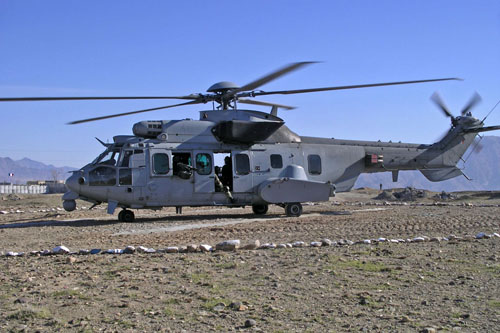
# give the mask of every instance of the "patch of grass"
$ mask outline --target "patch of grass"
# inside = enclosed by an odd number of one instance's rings
[[[186,278],[190,280],[194,283],[201,283],[208,279],[209,279],[209,275],[206,273],[193,273],[191,274],[186,274],[185,277]]]
[[[222,303],[226,306],[228,306],[229,305],[231,301],[229,299],[221,298],[207,298],[202,305],[203,308],[210,311],[213,311],[214,308],[217,304]]]
[[[126,271],[130,271],[132,267],[128,266],[124,266],[111,270],[106,271],[103,273],[104,279],[108,280],[116,278],[120,273]]]
[[[233,269],[237,268],[237,264],[233,262],[228,262],[226,263],[221,263],[214,265],[218,268],[227,269]]]
[[[8,321],[9,320],[14,320],[27,321],[35,319],[48,319],[52,318],[52,316],[48,310],[43,308],[38,310],[34,309],[26,309],[20,310],[7,316]]]
[[[121,327],[127,329],[131,329],[136,327],[137,326],[133,323],[129,321],[125,320],[119,320],[115,322],[115,323]]]
[[[170,298],[163,301],[163,303],[167,305],[175,304],[179,304],[182,302],[178,299],[174,298]]]
[[[54,292],[50,295],[53,297],[60,298],[70,298],[68,297],[74,298],[72,297],[77,298],[83,300],[88,300],[92,298],[90,297],[85,295],[80,292],[81,291],[75,290],[70,289],[68,290],[62,290]]]
[[[163,310],[163,314],[169,317],[174,317],[176,315],[176,311],[171,307],[169,306],[165,306]]]
[[[488,306],[492,308],[500,309],[500,300],[492,300],[488,301]]]
[[[500,264],[493,264],[495,265],[491,265],[485,266],[485,271],[490,272],[494,274],[500,274]]]

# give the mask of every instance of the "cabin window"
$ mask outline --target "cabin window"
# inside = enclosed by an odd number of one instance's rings
[[[174,176],[178,176],[183,179],[189,179],[192,175],[192,167],[191,154],[189,153],[177,153],[177,152],[172,154],[173,156],[173,174]]]
[[[116,172],[114,167],[99,166],[89,172],[89,186],[114,186],[116,183]]]
[[[273,168],[282,168],[283,166],[282,156],[278,154],[272,154],[271,156],[270,154],[270,159],[272,169]]]
[[[236,170],[236,174],[241,175],[246,175],[250,173],[250,165],[249,156],[245,154],[237,154],[235,156]]]
[[[119,185],[131,185],[132,183],[132,170],[129,168],[120,168],[119,171]]]
[[[167,154],[163,153],[155,153],[153,156],[153,170],[154,174],[160,175],[164,175],[168,173],[169,171],[169,157]]]
[[[196,170],[198,174],[203,175],[209,175],[212,171],[212,163],[210,154],[202,153],[200,153],[196,155]]]
[[[308,158],[308,166],[309,174],[313,175],[317,175],[321,174],[322,170],[321,165],[321,157],[318,155],[309,155]]]

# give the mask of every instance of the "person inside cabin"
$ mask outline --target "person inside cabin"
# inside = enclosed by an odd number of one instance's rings
[[[179,154],[174,154],[173,159],[173,174],[183,179],[188,179],[192,176],[191,158],[189,153],[181,153]]]
[[[233,190],[233,186],[232,167],[231,156],[226,156],[224,160],[225,164],[222,168],[222,175],[221,180],[224,186],[227,186],[231,192]]]
[[[221,179],[221,169],[219,166],[215,166],[214,171],[215,171],[214,175],[215,183],[215,191],[218,192],[223,192],[224,190],[224,186],[220,179]]]

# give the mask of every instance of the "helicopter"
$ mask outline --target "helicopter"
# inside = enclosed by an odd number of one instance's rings
[[[431,98],[451,121],[451,127],[443,138],[432,144],[417,144],[334,139],[301,136],[289,129],[278,115],[278,109],[294,109],[292,106],[249,99],[257,96],[294,94],[454,80],[459,78],[445,78],[275,91],[258,90],[262,85],[314,62],[296,62],[288,65],[243,86],[227,81],[215,83],[204,93],[176,96],[32,97],[0,98],[0,102],[31,101],[170,99],[188,100],[183,103],[73,121],[68,124],[76,124],[188,105],[212,103],[212,110],[200,111],[200,120],[154,120],[135,123],[132,128],[133,135],[118,135],[113,137],[113,143],[106,143],[96,138],[106,149],[93,161],[73,172],[66,182],[68,190],[62,197],[63,207],[68,212],[76,210],[76,199],[86,200],[94,206],[107,202],[107,213],[112,214],[119,208],[118,220],[122,222],[134,222],[135,215],[132,209],[147,209],[158,210],[164,207],[176,207],[177,213],[182,213],[182,207],[215,206],[240,207],[251,206],[254,214],[265,215],[271,204],[283,207],[288,217],[299,217],[303,211],[302,203],[327,201],[337,193],[351,190],[360,173],[392,172],[393,181],[397,182],[399,170],[418,170],[430,181],[437,182],[463,175],[457,164],[478,133],[500,129],[500,125],[484,127],[484,121],[473,117],[470,111],[480,100],[476,94],[462,110],[459,116],[453,116],[437,93]],[[238,103],[270,107],[270,113],[238,108]],[[223,156],[226,164],[222,167],[215,164]]]

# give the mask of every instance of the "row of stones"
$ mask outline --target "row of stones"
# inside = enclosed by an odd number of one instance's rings
[[[458,203],[442,202],[425,203],[419,202],[395,201],[374,202],[368,201],[370,202],[334,202],[331,204],[339,206],[419,206],[419,207],[423,206],[427,207],[438,206],[468,207],[500,207],[500,204],[475,204],[467,202]]]
[[[489,234],[481,232],[474,236],[468,236],[460,237],[455,235],[451,235],[447,237],[433,237],[421,236],[410,239],[391,239],[382,237],[375,239],[367,239],[354,242],[349,240],[342,239],[338,241],[332,241],[326,238],[319,241],[313,241],[308,244],[302,241],[298,241],[291,243],[279,243],[281,244],[270,243],[260,244],[259,240],[250,243],[242,246],[240,240],[229,240],[218,243],[215,247],[207,244],[192,244],[180,247],[174,246],[156,250],[154,249],[141,246],[136,247],[132,246],[128,246],[123,249],[110,249],[106,250],[96,249],[83,249],[76,252],[72,252],[65,246],[58,246],[51,250],[33,251],[29,252],[29,255],[39,256],[44,255],[56,255],[60,254],[81,255],[110,254],[156,253],[189,253],[202,252],[225,251],[235,251],[239,249],[247,250],[264,249],[275,249],[330,246],[343,246],[359,244],[394,243],[410,243],[431,242],[454,241],[466,241],[476,239],[500,238],[500,234],[496,233]],[[0,254],[9,257],[14,257],[25,256],[26,252],[16,252],[10,251],[5,253],[1,252]]]

